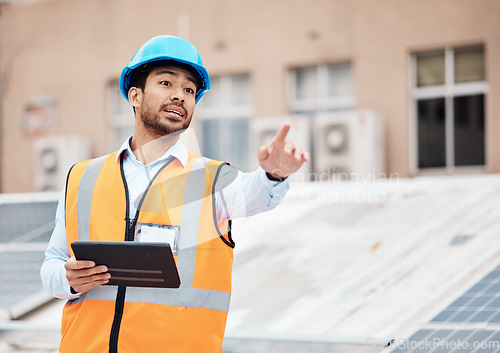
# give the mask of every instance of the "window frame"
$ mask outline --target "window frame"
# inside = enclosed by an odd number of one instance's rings
[[[455,51],[466,48],[482,48],[484,52],[485,67],[487,67],[486,62],[486,46],[483,44],[471,44],[473,45],[450,46],[433,50],[426,50],[412,51],[410,54],[409,87],[410,95],[410,132],[409,137],[410,141],[410,175],[438,174],[443,174],[485,172],[488,168],[487,133],[487,95],[489,88],[487,77],[487,72],[485,72],[484,81],[478,81],[462,83],[454,83],[454,59]],[[484,94],[484,105],[485,109],[484,114],[484,136],[485,165],[463,166],[455,166],[454,133],[454,98],[464,96],[480,95],[478,94]],[[433,168],[419,168],[418,163],[418,119],[417,102],[422,99],[435,99],[437,98],[444,98],[445,102],[445,144],[446,166]],[[417,55],[444,52],[445,58],[445,83],[442,85],[417,87]]]
[[[234,77],[241,76],[248,76],[249,101],[247,105],[224,105],[222,100],[218,106],[206,106],[202,99],[196,113],[197,118],[194,125],[200,149],[203,149],[204,143],[204,136],[201,130],[204,121],[213,120],[218,120],[222,121],[227,120],[247,119],[250,125],[253,117],[252,92],[252,77],[250,72],[242,72],[244,73],[224,74],[211,77],[211,80],[220,80],[220,94],[221,100],[233,91],[233,85],[232,81]],[[247,149],[247,155],[241,164],[239,169],[244,170],[250,168],[251,147],[249,142]],[[218,151],[230,149],[230,141],[225,139],[219,139]],[[221,136],[228,136],[230,131],[229,124],[222,124],[218,131]],[[248,131],[248,140],[250,141],[250,131]],[[206,152],[202,150],[202,155]]]
[[[331,62],[318,64],[290,67],[288,71],[288,79],[290,110],[293,114],[305,114],[329,111],[334,111],[349,110],[355,108],[355,90],[353,74],[353,67],[352,62],[348,60],[349,61]],[[328,68],[331,66],[344,66],[348,65],[350,69],[352,89],[352,93],[333,97],[328,97]],[[316,68],[316,83],[317,97],[308,99],[297,99],[297,95],[296,74],[299,69]]]

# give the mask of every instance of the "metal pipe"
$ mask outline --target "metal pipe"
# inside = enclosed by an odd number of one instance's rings
[[[0,321],[0,331],[60,331],[60,326],[61,325],[57,324],[35,323],[22,321],[3,321],[5,322]]]
[[[313,343],[327,343],[336,344],[359,345],[368,345],[381,344],[383,345],[388,343],[392,340],[389,338],[375,338],[359,337],[337,336],[315,335],[280,334],[276,333],[238,332],[232,331],[226,333],[225,338],[226,339],[260,341],[275,341],[290,342]]]

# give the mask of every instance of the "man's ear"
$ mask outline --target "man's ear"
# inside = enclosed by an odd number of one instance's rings
[[[130,104],[135,108],[138,108],[140,104],[142,101],[142,91],[140,88],[136,87],[131,87],[128,92],[128,96]]]

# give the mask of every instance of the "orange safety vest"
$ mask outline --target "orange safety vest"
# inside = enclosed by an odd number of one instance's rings
[[[75,240],[132,241],[141,224],[171,225],[180,227],[178,254],[174,255],[182,285],[178,289],[162,288],[125,287],[103,285],[90,290],[77,299],[68,301],[63,310],[60,352],[124,353],[187,352],[222,352],[222,344],[231,294],[231,276],[234,244],[231,238],[229,221],[223,221],[217,224],[216,220],[214,187],[220,170],[225,163],[190,154],[185,168],[177,159],[170,157],[151,182],[138,207],[137,218],[129,214],[128,188],[123,176],[122,155],[118,164],[116,152],[107,156],[76,164],[69,173],[66,190],[66,227],[68,246]]]

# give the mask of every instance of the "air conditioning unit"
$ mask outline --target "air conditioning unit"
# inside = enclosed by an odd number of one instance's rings
[[[67,174],[72,165],[78,162],[86,160],[90,158],[90,144],[88,140],[80,136],[72,135],[65,135],[63,136],[55,136],[39,138],[34,141],[34,158],[35,164],[34,183],[36,191],[59,191],[64,189]]]
[[[256,118],[251,121],[252,136],[251,140],[252,150],[255,151],[255,157],[259,147],[269,143],[274,137],[282,126],[287,123],[291,125],[291,128],[285,140],[291,140],[296,146],[300,146],[304,151],[311,152],[311,142],[310,117],[293,116],[283,116],[281,117],[262,117]],[[304,181],[309,180],[311,171],[311,163],[304,163],[300,169],[290,177],[291,180],[298,181]],[[255,163],[254,167],[258,167],[258,161],[256,157],[254,158]]]
[[[383,176],[385,168],[383,128],[381,117],[372,111],[366,110],[356,110],[354,111],[320,114],[315,116],[313,126],[314,154],[315,175],[317,180],[337,176],[344,179],[367,178],[377,178]]]

